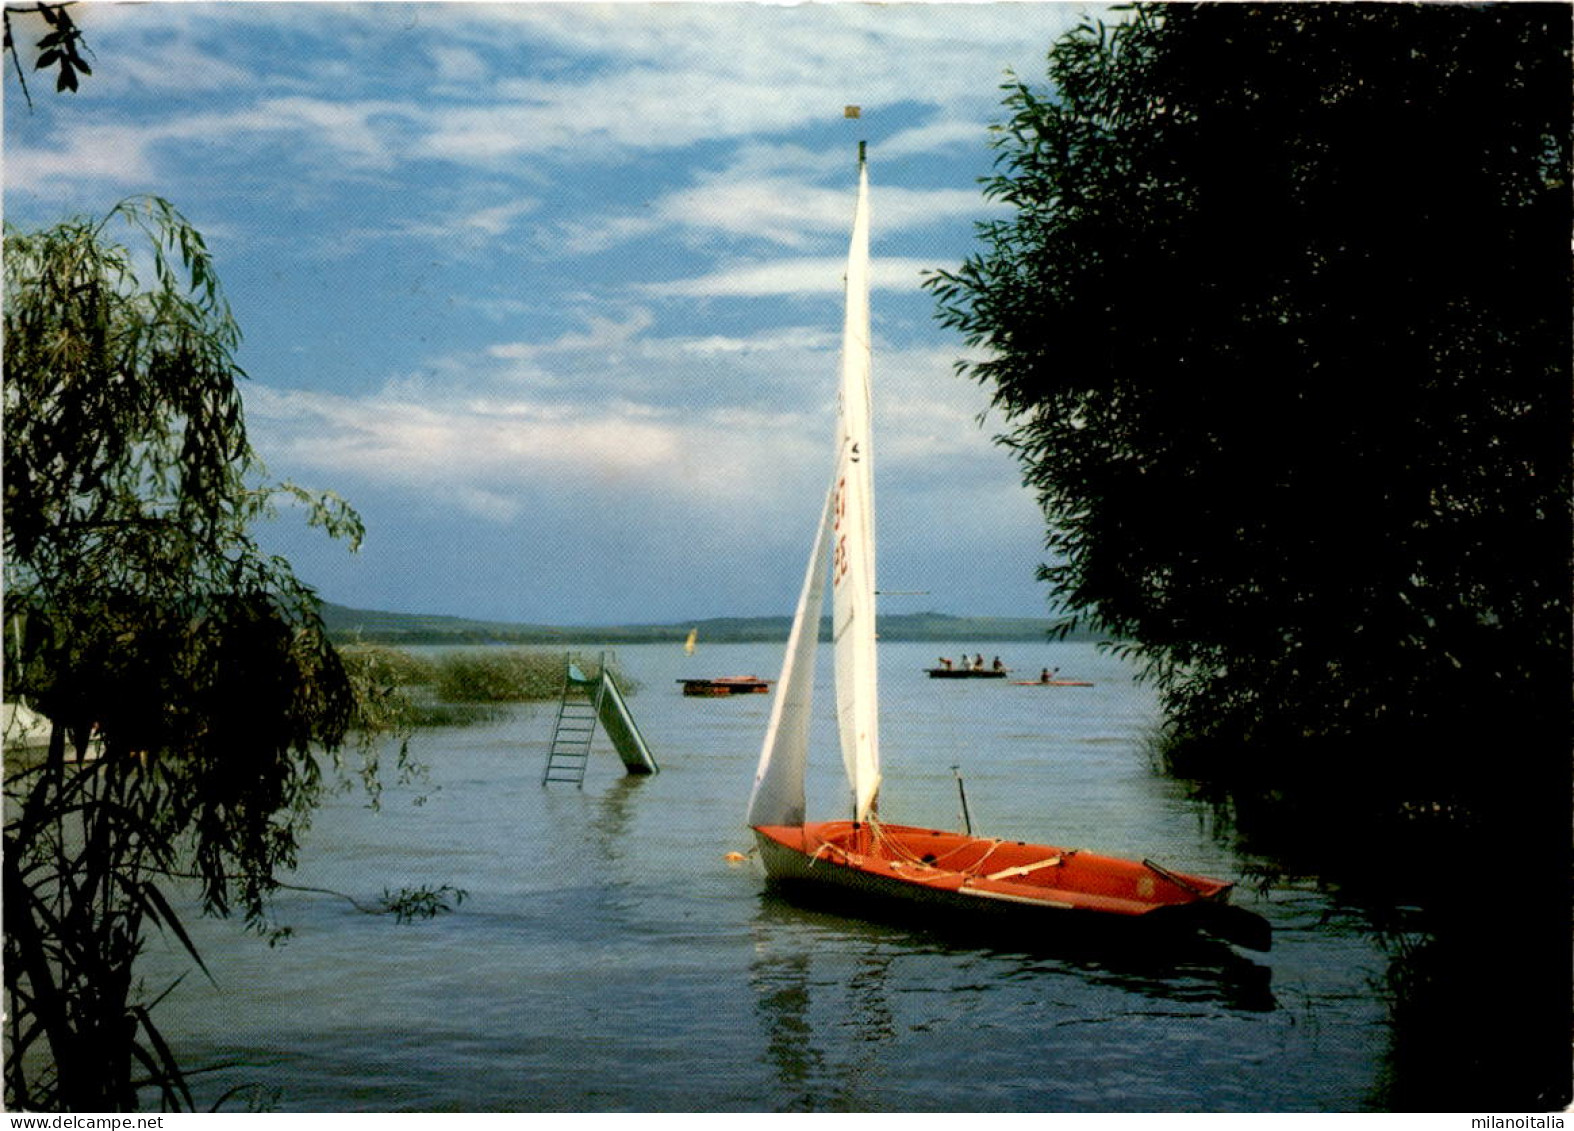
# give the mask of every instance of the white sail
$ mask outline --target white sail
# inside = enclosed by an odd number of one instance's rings
[[[847,266],[844,331],[834,473],[801,592],[750,803],[748,821],[751,826],[802,824],[806,812],[804,787],[814,663],[828,564],[833,589],[832,616],[838,723],[844,763],[853,794],[855,820],[865,820],[874,808],[879,786],[875,605],[874,530],[871,451],[871,357],[869,295],[869,220],[867,171],[860,145],[858,194]]]
[[[833,627],[838,719],[844,764],[853,791],[855,820],[865,820],[875,805],[880,779],[879,769],[875,616],[875,562],[871,422],[871,373],[868,175],[861,144],[858,193],[848,257],[838,425],[838,464],[833,489],[832,537]]]
[[[750,800],[747,819],[749,826],[802,824],[805,818],[805,779],[816,648],[819,636],[834,485],[824,504],[790,634],[772,712]]]

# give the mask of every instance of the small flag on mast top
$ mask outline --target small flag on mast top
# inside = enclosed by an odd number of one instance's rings
[[[844,117],[848,119],[856,119],[861,117],[861,107],[854,105],[848,105],[844,107]]]

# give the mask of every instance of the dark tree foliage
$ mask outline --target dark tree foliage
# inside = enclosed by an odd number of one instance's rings
[[[1012,207],[1008,218],[980,225],[983,251],[930,282],[944,321],[982,352],[960,368],[990,389],[1012,425],[1005,441],[1042,497],[1054,559],[1042,573],[1078,617],[1128,641],[1161,690],[1171,725],[1173,767],[1249,795],[1312,798],[1321,817],[1353,807],[1506,817],[1540,790],[1565,812],[1569,725],[1569,272],[1570,22],[1564,5],[1228,4],[1139,7],[1116,27],[1084,26],[1054,46],[1046,91],[1012,80],[987,195]]]
[[[1007,219],[981,225],[983,251],[931,281],[943,319],[979,352],[958,368],[990,389],[1049,522],[1047,579],[1076,618],[1124,639],[1159,687],[1168,718],[1168,768],[1204,783],[1229,825],[1281,865],[1330,877],[1368,909],[1392,953],[1389,1074],[1370,1103],[1400,1109],[1559,1110],[1570,1098],[1569,808],[1570,712],[1570,19],[1565,5],[1228,4],[1138,6],[1117,27],[1084,26],[1054,46],[1046,91],[1012,80],[987,195],[1011,207]]]
[[[107,220],[69,222],[37,233],[5,229],[4,400],[5,700],[28,705],[54,722],[48,749],[29,758],[7,743],[3,867],[6,1107],[114,1111],[136,1107],[145,1088],[172,1109],[191,1106],[178,1064],[159,1034],[133,972],[146,930],[158,927],[190,946],[166,894],[177,877],[190,877],[211,912],[237,910],[261,927],[276,871],[294,865],[300,835],[323,785],[321,752],[338,750],[356,716],[355,686],[324,631],[314,594],[252,540],[248,526],[281,496],[307,504],[314,522],[338,536],[359,539],[360,520],[334,497],[267,483],[246,438],[234,351],[239,336],[199,235],[162,200],[122,204]],[[113,240],[115,222],[137,237],[136,253]]]

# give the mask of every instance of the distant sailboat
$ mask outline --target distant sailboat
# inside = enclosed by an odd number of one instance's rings
[[[863,143],[859,146],[857,197],[846,276],[846,300],[835,464],[807,567],[747,813],[767,875],[776,883],[821,892],[839,892],[902,907],[929,910],[946,923],[995,915],[1028,921],[1045,931],[1092,922],[1207,932],[1260,950],[1269,948],[1269,927],[1260,917],[1225,903],[1231,883],[1169,871],[1149,861],[1135,862],[1069,849],[886,823],[876,814],[881,777],[878,736],[872,464],[868,174]],[[836,706],[843,760],[852,794],[853,820],[806,822],[805,780],[814,664],[827,573],[831,577]]]
[[[688,655],[693,655],[696,649],[697,639],[697,629],[691,629],[686,639],[684,646],[684,652]]]

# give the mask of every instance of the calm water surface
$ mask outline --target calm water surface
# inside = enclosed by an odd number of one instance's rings
[[[619,648],[619,665],[641,685],[630,706],[663,772],[631,779],[601,737],[583,790],[539,785],[552,719],[550,708],[521,709],[488,726],[424,732],[415,744],[431,775],[422,789],[390,789],[378,814],[357,794],[334,799],[319,815],[293,882],[341,891],[373,904],[385,888],[448,884],[470,893],[456,913],[403,927],[330,896],[284,892],[276,911],[295,936],[274,950],[233,923],[189,919],[215,984],[190,971],[156,1016],[194,1076],[199,1107],[244,1084],[268,1108],[287,1111],[603,1110],[1292,1111],[1358,1110],[1379,1104],[1388,1031],[1377,987],[1386,961],[1353,921],[1312,890],[1239,891],[1236,900],[1273,920],[1275,951],[1246,958],[1220,946],[1158,964],[1109,955],[984,947],[796,907],[766,893],[757,863],[729,864],[725,854],[753,846],[742,817],[772,698],[682,699],[677,677],[778,673],[779,645],[704,645],[690,658],[674,645]],[[963,773],[977,831],[1153,858],[1178,869],[1234,878],[1248,865],[1215,842],[1200,809],[1150,769],[1143,742],[1157,715],[1152,697],[1119,661],[1086,644],[977,644],[1030,676],[1046,665],[1095,682],[1094,688],[1048,688],[926,680],[939,645],[882,645],[883,812],[904,824],[960,825],[953,764]],[[845,808],[832,720],[822,717],[810,815],[839,817]],[[191,964],[157,944],[146,965],[149,989],[160,989]]]

